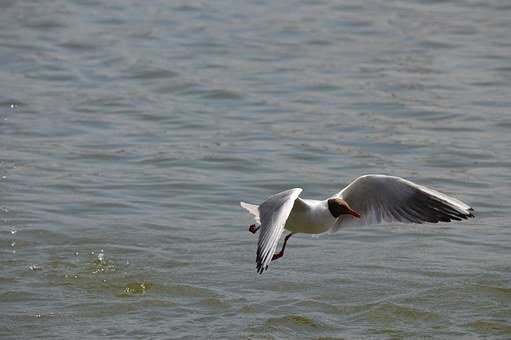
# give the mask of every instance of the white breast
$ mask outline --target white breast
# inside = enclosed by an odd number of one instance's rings
[[[293,233],[300,233],[317,234],[322,233],[330,229],[335,222],[335,218],[331,214],[329,210],[327,201],[309,200],[303,200],[298,198],[295,203],[285,225],[285,229]]]

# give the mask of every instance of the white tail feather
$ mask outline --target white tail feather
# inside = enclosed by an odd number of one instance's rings
[[[245,209],[253,216],[255,220],[258,225],[262,222],[260,222],[259,211],[259,207],[256,205],[251,204],[243,202],[240,202],[241,207]]]

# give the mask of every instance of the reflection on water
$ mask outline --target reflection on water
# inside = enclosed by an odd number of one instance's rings
[[[0,337],[19,339],[36,337],[79,338],[332,338],[486,337],[502,339],[511,336],[510,252],[509,239],[511,118],[510,6],[500,1],[474,2],[399,1],[376,3],[309,1],[238,4],[224,2],[204,3],[67,2],[58,0],[41,5],[26,1],[0,3],[0,291]],[[460,224],[367,226],[315,238],[300,235],[286,248],[287,254],[262,276],[255,274],[256,237],[246,231],[251,219],[239,208],[238,201],[259,202],[272,193],[301,185],[307,198],[326,197],[362,173],[389,173],[430,185],[470,203],[476,210],[476,219]]]

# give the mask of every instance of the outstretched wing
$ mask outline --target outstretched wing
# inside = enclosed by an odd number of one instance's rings
[[[270,197],[259,206],[259,215],[261,224],[256,258],[257,268],[257,272],[261,274],[267,269],[268,265],[271,261],[281,235],[283,231],[287,219],[293,207],[295,201],[301,193],[303,189],[299,188],[295,188],[274,195]]]
[[[454,198],[429,188],[414,183],[399,177],[380,175],[366,175],[358,178],[351,183],[335,196],[341,197],[356,211],[361,214],[361,219],[355,219],[345,215],[333,229],[337,230],[341,224],[357,222],[364,224],[369,224],[385,222],[406,222],[417,223],[432,222],[430,223],[457,221],[473,217],[472,208],[468,205]]]

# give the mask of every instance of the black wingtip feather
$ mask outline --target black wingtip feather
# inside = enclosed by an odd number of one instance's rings
[[[256,269],[257,267],[257,273],[259,274],[263,274],[264,271],[267,270],[268,266],[263,267],[262,263],[257,263]]]
[[[267,271],[268,266],[265,266],[264,268],[263,264],[264,260],[261,255],[261,251],[258,247],[256,255],[256,266],[257,272],[258,274],[262,274],[266,269]]]

